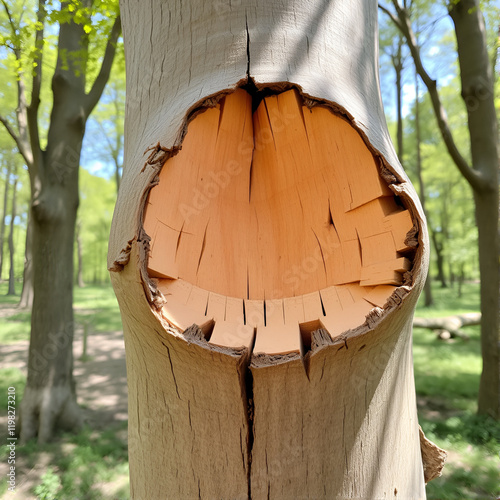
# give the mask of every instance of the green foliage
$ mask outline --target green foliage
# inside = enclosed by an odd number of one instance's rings
[[[108,282],[107,259],[107,247],[112,216],[116,199],[116,188],[114,182],[91,174],[84,169],[80,169],[80,204],[78,214],[78,223],[80,230],[82,245],[84,281],[88,283],[101,283]]]
[[[61,488],[61,482],[59,476],[55,473],[53,468],[50,466],[42,477],[42,481],[39,485],[35,487],[34,492],[37,496],[39,500],[56,500],[58,497],[58,493]]]
[[[434,233],[431,273],[436,273],[436,241],[442,248],[442,253],[445,263],[445,271],[449,279],[451,273],[455,277],[462,275],[470,279],[478,277],[477,227],[475,221],[474,203],[471,189],[454,164],[443,144],[436,122],[429,97],[427,95],[419,102],[422,166],[422,174],[425,186],[425,203],[430,234]],[[466,113],[462,102],[457,99],[456,90],[458,83],[453,79],[448,86],[441,89],[441,96],[450,116],[450,126],[459,145],[468,145],[468,131],[466,127]],[[410,108],[410,114],[405,121],[405,154],[403,160],[406,169],[414,184],[418,185],[416,174],[416,138],[415,105]],[[468,157],[470,153],[469,149],[462,146],[464,156]]]

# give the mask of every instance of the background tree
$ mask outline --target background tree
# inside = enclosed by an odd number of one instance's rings
[[[109,13],[118,7],[114,2],[93,2],[89,0],[62,2],[59,9],[50,2],[39,0],[36,9],[36,20],[25,23],[22,9],[17,18],[4,1],[3,5],[12,30],[3,42],[11,48],[18,63],[16,125],[3,115],[0,120],[15,141],[29,168],[32,193],[34,296],[27,385],[22,404],[21,439],[26,440],[37,435],[40,442],[50,440],[55,424],[60,428],[79,428],[81,421],[72,375],[72,343],[74,326],[72,304],[74,230],[78,203],[78,178],[80,154],[87,119],[100,97],[108,80],[120,31],[120,17],[111,18],[101,15],[102,8]],[[47,40],[44,35],[47,22],[58,29],[56,59],[51,81],[52,105],[46,140],[41,132],[39,117],[41,98],[43,59]],[[26,72],[22,54],[24,36],[31,28],[34,41],[30,70]],[[29,102],[24,80],[31,75]],[[98,68],[95,53],[101,54],[102,64]]]
[[[478,402],[478,412],[500,419],[500,272],[498,264],[498,256],[500,252],[499,223],[498,125],[494,102],[494,84],[492,64],[487,48],[485,24],[478,0],[463,0],[448,3],[449,13],[454,23],[457,42],[457,49],[463,98],[467,111],[470,140],[471,163],[460,152],[451,132],[436,81],[431,78],[423,65],[411,21],[410,11],[402,7],[397,0],[393,0],[394,13],[383,7],[385,11],[404,34],[418,72],[429,92],[442,137],[453,161],[472,189],[475,201],[476,221],[478,227],[479,257],[481,280],[481,330],[483,365]]]

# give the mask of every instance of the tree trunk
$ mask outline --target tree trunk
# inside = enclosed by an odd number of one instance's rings
[[[402,92],[403,88],[402,83],[402,74],[403,68],[402,47],[403,42],[401,34],[398,37],[398,47],[396,56],[392,58],[393,65],[396,73],[396,82],[397,104],[397,152],[400,162],[403,163],[403,126],[402,103]]]
[[[26,232],[25,255],[24,263],[23,282],[21,296],[18,307],[22,309],[31,309],[33,302],[33,227],[33,220],[31,206],[28,211],[28,219]]]
[[[473,184],[478,232],[481,287],[481,338],[483,361],[483,368],[480,385],[478,408],[479,413],[490,415],[500,420],[500,268],[497,261],[500,251],[499,222],[499,177],[498,168],[499,160],[497,120],[495,111],[493,77],[492,70],[487,51],[484,20],[477,0],[462,0],[451,5],[450,14],[453,20],[456,32],[462,89],[462,95],[467,108],[472,160],[475,171],[481,175],[481,181]]]
[[[498,259],[499,252],[498,219],[498,192],[493,191],[488,193],[474,193],[479,244],[479,256],[481,283],[480,287],[481,307],[482,316],[481,321],[481,343],[483,362],[483,367],[480,384],[478,412],[500,419],[500,323],[498,312],[499,302],[499,289],[500,285]]]
[[[82,288],[85,286],[83,278],[83,267],[82,248],[82,244],[80,234],[81,226],[80,221],[76,226],[76,232],[77,254],[77,287]]]
[[[73,355],[72,348],[74,325],[72,302],[73,298],[73,247],[76,216],[78,204],[78,166],[83,130],[76,131],[61,127],[58,131],[53,122],[52,131],[59,140],[52,139],[51,148],[47,151],[46,170],[52,174],[33,206],[33,240],[34,290],[27,384],[22,402],[21,440],[26,441],[37,435],[40,443],[50,439],[55,428],[70,430],[81,427],[82,421],[76,399],[75,386],[72,373],[73,365]]]
[[[125,165],[111,232],[108,263],[124,322],[129,392],[129,452],[132,498],[414,498],[426,497],[416,409],[411,352],[412,315],[428,269],[428,243],[422,209],[390,142],[381,105],[376,62],[376,2],[358,1],[343,5],[321,2],[237,2],[167,4],[153,0],[147,9],[137,2],[121,1],[128,76]]]
[[[10,229],[8,238],[9,254],[10,266],[9,271],[9,275],[8,290],[7,295],[15,295],[15,268],[14,259],[15,255],[14,238],[14,232],[16,213],[16,205],[17,185],[18,181],[16,169],[14,171],[14,179],[12,201],[11,212]]]
[[[436,254],[436,261],[438,269],[438,274],[437,278],[441,284],[441,288],[447,288],[446,277],[445,278],[444,266],[443,243],[439,240],[437,231],[429,225],[431,236]]]
[[[416,170],[419,188],[420,199],[424,213],[426,215],[425,204],[425,185],[423,179],[422,171],[421,148],[420,117],[419,107],[420,109],[419,99],[419,84],[418,75],[415,71],[415,87],[416,91],[415,110],[416,147]],[[432,291],[432,280],[431,273],[429,272],[426,279],[424,287],[424,303],[425,307],[429,307],[433,304]]]
[[[10,181],[12,166],[10,162],[9,162],[7,167],[7,171],[6,175],[4,195],[2,217],[0,225],[0,281],[2,278],[3,263],[4,251],[4,247],[5,225],[5,220],[7,212],[8,196],[10,185]]]

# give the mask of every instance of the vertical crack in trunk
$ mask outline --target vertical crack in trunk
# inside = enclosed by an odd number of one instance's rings
[[[250,366],[256,337],[256,328],[254,328],[253,338],[247,355],[243,356],[239,369],[240,382],[243,406],[247,421],[247,434],[246,441],[247,447],[246,462],[248,492],[248,499],[251,500],[252,496],[251,487],[251,475],[252,455],[254,440],[254,406],[253,383],[253,377]]]
[[[250,40],[248,24],[248,17],[246,14],[245,18],[246,34],[246,38],[247,46],[246,44],[247,62],[247,82],[250,82],[251,79],[250,74]]]

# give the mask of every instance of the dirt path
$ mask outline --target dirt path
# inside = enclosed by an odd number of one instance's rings
[[[115,421],[127,420],[127,394],[124,344],[122,332],[90,333],[88,337],[87,354],[90,358],[86,361],[82,361],[80,357],[82,353],[82,332],[81,328],[76,331],[73,349],[74,355],[74,373],[77,385],[78,403],[83,406],[85,419],[91,427],[97,429],[105,427]],[[0,345],[0,352],[1,368],[15,367],[27,374],[27,357],[29,342],[23,341],[5,345]]]
[[[79,326],[75,333],[75,340],[73,345],[74,359],[74,371],[77,387],[78,402],[82,407],[85,422],[94,430],[101,430],[127,420],[127,394],[125,356],[123,336],[121,331],[101,333],[95,333],[89,332],[87,346],[87,361],[80,360],[83,344],[83,329]],[[34,467],[23,466],[22,460],[19,465],[24,474],[18,481],[15,494],[8,495],[9,500],[20,499],[24,500],[35,498],[29,493],[34,484],[38,484],[50,461],[48,455],[44,461],[43,457]],[[26,375],[27,371],[28,340],[0,346],[0,368],[14,367],[20,369]],[[5,436],[5,430],[7,426],[7,416],[0,416],[0,435]],[[1,308],[0,313],[0,318],[15,313],[16,309]],[[7,473],[7,463],[0,463],[0,477],[4,477]],[[126,440],[126,430],[122,438]]]

